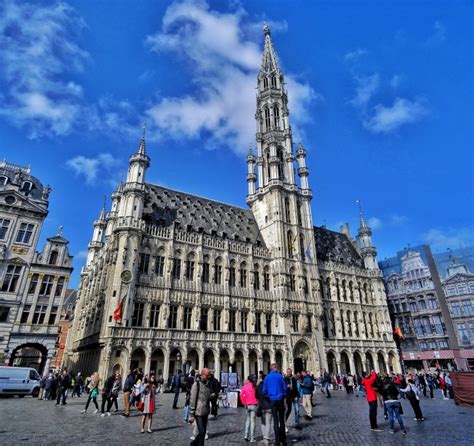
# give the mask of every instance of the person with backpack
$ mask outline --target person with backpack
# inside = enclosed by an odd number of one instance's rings
[[[416,387],[413,380],[409,379],[406,388],[400,388],[400,392],[403,392],[409,401],[412,407],[415,414],[414,421],[425,421],[421,410],[419,401],[421,394],[421,392],[418,387]]]
[[[206,368],[202,368],[200,376],[200,380],[196,380],[191,389],[190,406],[190,417],[189,421],[196,424],[198,432],[191,442],[191,446],[204,446],[207,429],[208,419],[210,411],[211,390],[209,384],[210,371]]]
[[[115,412],[118,412],[118,406],[117,399],[120,391],[122,387],[122,380],[121,376],[119,372],[118,371],[115,375],[115,379],[112,387],[108,401],[107,410],[107,415],[111,416],[110,415],[110,410],[112,407],[112,405],[115,405]]]
[[[189,416],[190,406],[189,408],[190,400],[191,388],[195,381],[195,369],[191,370],[187,378],[186,379],[186,384],[185,382],[186,388],[185,400],[184,409],[184,420],[187,424],[189,421]]]
[[[97,397],[99,392],[100,378],[98,372],[95,372],[90,379],[89,384],[89,390],[88,397],[85,408],[81,413],[87,413],[88,408],[91,401],[92,401],[96,408],[96,410],[92,413],[96,414],[99,410],[99,407],[97,401]]]
[[[59,377],[58,382],[56,405],[66,405],[67,393],[68,390],[70,385],[70,379],[67,370],[64,370],[61,376]]]
[[[401,430],[403,434],[407,434],[401,414],[401,409],[402,407],[400,401],[398,400],[399,394],[399,390],[398,386],[394,383],[393,379],[387,378],[383,385],[382,392],[385,400],[384,405],[388,414],[389,424],[389,433],[395,433],[394,426],[394,418],[397,418]]]

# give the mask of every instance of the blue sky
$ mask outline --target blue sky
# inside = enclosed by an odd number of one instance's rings
[[[126,173],[128,156],[137,149],[143,123],[147,124],[147,149],[152,161],[148,181],[244,207],[247,192],[245,154],[253,141],[256,79],[263,43],[262,22],[269,22],[274,44],[286,77],[295,143],[301,141],[308,151],[309,181],[314,192],[313,209],[314,224],[338,229],[340,223],[349,222],[353,233],[359,224],[355,199],[360,199],[373,231],[380,260],[411,244],[430,243],[434,251],[474,244],[472,156],[474,93],[472,1],[402,1],[273,1],[225,2],[105,1],[33,2],[0,0],[0,157],[17,164],[31,164],[33,175],[52,187],[49,216],[43,231],[43,239],[55,233],[61,223],[75,258],[74,286],[100,207]]]

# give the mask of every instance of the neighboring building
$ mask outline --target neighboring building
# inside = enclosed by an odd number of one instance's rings
[[[36,251],[41,229],[48,212],[48,201],[51,190],[49,186],[44,187],[37,178],[30,175],[30,169],[14,165],[5,161],[0,163],[0,362],[9,365],[33,366],[41,372],[47,370],[56,350],[55,346],[58,338],[60,313],[72,269],[72,258],[68,252],[68,242],[62,235],[61,226],[57,235],[49,238],[40,253]]]
[[[466,354],[458,337],[457,324],[469,324],[470,320],[468,314],[472,314],[468,304],[462,314],[462,321],[456,321],[451,317],[453,311],[457,313],[456,299],[447,298],[443,288],[450,289],[450,282],[461,279],[459,275],[450,275],[455,271],[449,267],[447,273],[450,277],[441,282],[437,254],[433,255],[429,246],[423,245],[399,251],[396,257],[379,262],[379,266],[383,270],[386,285],[389,308],[394,326],[400,327],[405,339],[398,341],[406,368],[421,369],[427,369],[433,367],[453,368],[464,369],[468,366]],[[463,301],[470,302],[470,297],[466,296]],[[468,287],[469,277],[462,276],[466,281]],[[465,330],[465,334],[469,335],[469,331]]]
[[[232,367],[241,378],[261,370],[268,371],[271,362],[317,373],[323,368],[338,372],[360,372],[374,367],[378,370],[399,370],[399,361],[392,333],[381,272],[378,268],[370,231],[361,213],[361,224],[356,241],[351,240],[347,224],[340,233],[313,226],[311,203],[312,197],[305,160],[306,153],[301,143],[294,154],[284,78],[272,46],[269,29],[265,26],[265,47],[258,79],[257,108],[257,157],[251,151],[247,158],[248,205],[246,209],[147,183],[145,177],[150,164],[143,137],[137,151],[130,159],[126,183],[112,193],[112,207],[108,213],[103,209],[95,222],[86,265],[82,271],[74,322],[70,365],[85,374],[97,370],[105,377],[113,370],[140,367],[168,378],[178,369],[210,367],[218,374]],[[300,179],[297,185],[295,170]]]

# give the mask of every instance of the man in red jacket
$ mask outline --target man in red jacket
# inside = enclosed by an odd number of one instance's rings
[[[376,380],[376,374],[373,369],[370,376],[364,372],[363,377],[362,384],[365,388],[366,396],[369,406],[369,415],[371,430],[375,432],[381,432],[382,430],[378,428],[377,421],[377,397],[376,392],[373,386]]]

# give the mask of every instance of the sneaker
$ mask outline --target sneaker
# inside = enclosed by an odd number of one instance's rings
[[[85,414],[87,411],[85,409],[80,412],[83,414]]]
[[[378,428],[370,429],[374,432],[383,432],[383,430]]]
[[[208,440],[209,439],[209,435],[207,432],[205,435],[205,440]]]
[[[289,429],[286,425],[285,430],[285,432],[288,433],[289,431]]]
[[[95,409],[93,413],[93,414],[97,414],[98,413],[98,409]]]
[[[109,412],[107,412],[107,416],[111,416],[111,413]]]
[[[407,431],[405,430],[403,430],[402,433],[403,435],[407,435]]]
[[[394,434],[396,432],[392,429],[390,429],[389,432],[390,434]]]
[[[246,437],[244,437],[244,441],[249,442],[249,439]]]
[[[190,436],[190,440],[195,440],[195,436]]]
[[[425,421],[425,418],[422,417],[420,420],[421,421]]]
[[[114,409],[116,410],[113,412],[117,413],[118,411],[118,409]]]
[[[105,413],[103,413],[102,412],[101,417],[105,417]]]
[[[415,421],[419,421],[418,420],[416,417],[412,419]]]

